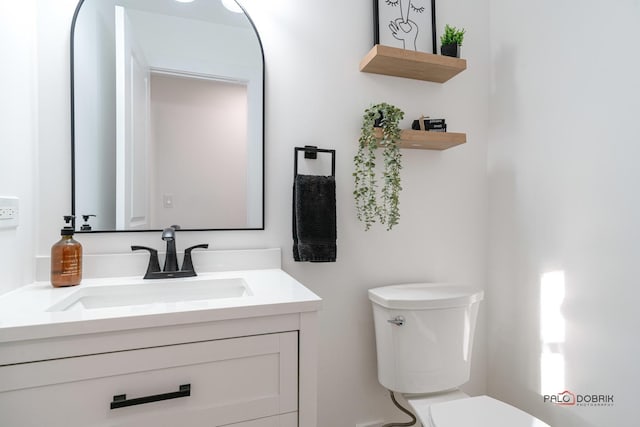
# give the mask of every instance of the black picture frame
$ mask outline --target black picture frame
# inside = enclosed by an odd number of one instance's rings
[[[435,0],[373,0],[373,27],[374,45],[380,44],[405,49],[437,54],[436,15],[436,7]],[[410,19],[416,15],[424,15],[422,19]],[[430,43],[431,52],[428,52]]]

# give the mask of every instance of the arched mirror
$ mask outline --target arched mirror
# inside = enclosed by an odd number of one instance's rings
[[[76,217],[75,226],[78,231],[150,231],[176,224],[187,230],[264,229],[264,58],[259,36],[247,14],[232,0],[81,0],[73,19],[71,38],[72,136],[72,212]]]

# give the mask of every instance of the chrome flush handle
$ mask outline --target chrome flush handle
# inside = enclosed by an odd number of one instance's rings
[[[405,322],[405,320],[404,316],[397,316],[392,319],[388,319],[387,321],[398,326],[403,326]]]

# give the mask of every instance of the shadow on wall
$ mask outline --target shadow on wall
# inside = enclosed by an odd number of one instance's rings
[[[601,427],[582,417],[589,417],[589,411],[577,413],[576,406],[545,402],[544,395],[559,395],[571,384],[566,384],[566,367],[565,347],[572,337],[567,336],[564,317],[565,291],[565,271],[559,269],[540,273],[533,254],[527,251],[527,235],[518,210],[515,177],[512,171],[502,168],[493,170],[490,175],[491,185],[491,225],[492,245],[489,269],[489,287],[487,299],[489,322],[493,328],[490,332],[489,359],[493,361],[488,373],[488,393],[537,417],[554,427]]]
[[[536,244],[535,228],[524,222],[531,218],[531,213],[521,211],[527,207],[522,200],[522,191],[530,190],[517,169],[521,154],[527,152],[526,128],[528,124],[521,121],[522,94],[519,90],[515,66],[517,57],[515,48],[503,46],[495,55],[491,85],[491,130],[488,168],[489,188],[490,254],[488,267],[487,312],[490,326],[489,344],[488,393],[537,417],[555,427],[598,427],[583,416],[590,417],[589,411],[578,412],[575,407],[544,402],[544,394],[559,394],[572,385],[566,383],[566,369],[570,369],[565,353],[567,340],[563,307],[565,303],[565,272],[562,267],[540,272],[540,258],[535,252]]]
[[[515,60],[516,52],[516,47],[504,46],[496,53],[492,69],[490,92],[490,103],[492,110],[490,115],[491,125],[491,129],[502,129],[505,127],[511,128],[515,126],[515,120],[518,116],[518,101],[520,98],[516,78]]]

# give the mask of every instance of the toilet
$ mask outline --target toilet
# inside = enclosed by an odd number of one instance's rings
[[[473,341],[479,305],[484,295],[483,291],[461,286],[435,283],[414,283],[381,287],[368,290],[369,298],[372,302],[375,328],[379,382],[390,391],[403,394],[413,411],[424,427],[550,427],[547,424],[521,410],[488,396],[470,397],[457,388],[469,380]]]

